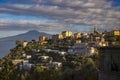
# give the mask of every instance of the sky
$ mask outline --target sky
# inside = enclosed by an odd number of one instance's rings
[[[6,33],[6,31],[19,31],[24,32],[22,31],[36,30],[44,32],[53,34],[58,33],[65,30],[70,30],[74,32],[81,32],[86,31],[84,32],[89,32],[93,30],[93,26],[96,26],[98,29],[103,30],[107,30],[120,29],[120,0],[0,0],[0,33],[3,33],[1,35]],[[17,34],[15,33],[17,32],[13,33],[11,34]]]

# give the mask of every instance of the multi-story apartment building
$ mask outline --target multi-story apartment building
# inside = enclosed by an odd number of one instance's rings
[[[72,36],[72,32],[70,31],[64,31],[62,32],[63,38],[71,37]]]

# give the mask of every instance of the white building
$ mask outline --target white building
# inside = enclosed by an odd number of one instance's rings
[[[33,55],[26,55],[26,59],[30,59],[32,56]]]
[[[53,62],[49,64],[49,67],[53,68],[58,69],[62,67],[62,62]]]
[[[28,43],[27,41],[23,41],[23,45],[22,43],[23,47],[26,47]]]
[[[76,44],[71,48],[73,49],[69,49],[68,52],[68,53],[73,54],[78,54],[82,56],[85,55],[89,56],[90,55],[91,55],[95,53],[95,48],[93,47],[89,47],[87,43],[79,43],[81,44]]]
[[[41,56],[40,58],[43,60],[45,60],[49,58],[49,56]]]
[[[44,51],[48,53],[52,51],[51,49],[45,49]]]
[[[61,55],[63,55],[67,54],[67,53],[63,51],[61,51],[57,52]]]
[[[33,65],[34,64],[29,63],[27,60],[22,62],[24,63],[21,65],[19,65],[21,69],[22,66],[22,69],[27,70],[31,70],[31,69]]]
[[[26,56],[25,52],[23,55],[22,53],[22,57],[26,57]]]

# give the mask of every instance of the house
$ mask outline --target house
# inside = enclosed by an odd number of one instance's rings
[[[99,63],[100,61],[99,66],[100,64],[99,71],[99,80],[120,80],[120,46],[108,46],[106,47],[100,47],[99,50],[100,56],[100,60]]]
[[[16,65],[19,63],[23,62],[25,60],[21,59],[14,59],[16,60],[12,60],[12,62],[15,66]]]
[[[47,36],[40,36],[39,39],[40,42],[43,41],[47,40]]]
[[[89,34],[85,32],[83,33],[81,33],[81,37],[88,38],[89,36]]]
[[[45,49],[44,51],[48,53],[51,52],[51,49]]]
[[[98,46],[102,47],[103,46],[108,46],[108,42],[104,40],[106,39],[102,38],[101,38],[99,42],[98,40]]]
[[[22,43],[23,47],[25,47],[29,44],[28,43],[27,41],[23,41],[23,45]]]
[[[57,53],[60,51],[58,50],[56,50],[48,49],[43,50],[48,53],[50,52]]]
[[[55,40],[63,39],[63,35],[61,34],[55,34],[57,35],[52,35],[52,39]]]
[[[63,38],[71,37],[72,36],[72,32],[70,31],[64,31],[62,32]]]
[[[48,59],[50,57],[48,56],[40,56],[41,59],[44,60]]]
[[[81,43],[81,40],[75,40],[75,44],[77,44]]]
[[[32,56],[33,55],[26,55],[26,59],[30,59]]]
[[[114,36],[120,36],[120,30],[114,30],[113,32]]]
[[[23,56],[21,57],[24,57],[25,59],[26,55],[25,53],[21,55]]]
[[[75,39],[81,38],[81,34],[78,32],[79,33],[75,33],[73,36],[74,40]]]
[[[49,67],[52,68],[58,69],[62,67],[62,62],[53,62],[49,64]]]
[[[98,42],[98,46],[102,46],[100,47],[104,46],[108,46],[108,42],[104,41],[106,42],[99,41],[101,42]]]
[[[79,44],[75,44],[72,48],[68,50],[68,53],[73,54],[78,54],[82,56],[85,55],[89,56],[94,54],[95,52],[96,54],[95,49],[94,47],[90,47],[87,43],[81,43]]]
[[[63,55],[67,54],[67,53],[63,51],[61,51],[57,52],[61,55]]]
[[[29,63],[29,61],[28,60],[24,60],[22,63],[22,64],[19,65],[21,69],[27,70],[31,70],[31,69],[33,65],[34,64]]]

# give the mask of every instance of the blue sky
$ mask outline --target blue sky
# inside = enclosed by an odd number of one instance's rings
[[[116,29],[120,29],[119,24],[120,26],[120,0],[73,0],[75,1],[71,0],[0,0],[0,31],[23,31],[36,30],[49,33],[58,33],[64,30],[70,30],[74,32],[92,31],[94,25],[95,26],[102,30],[108,29],[111,30]]]

